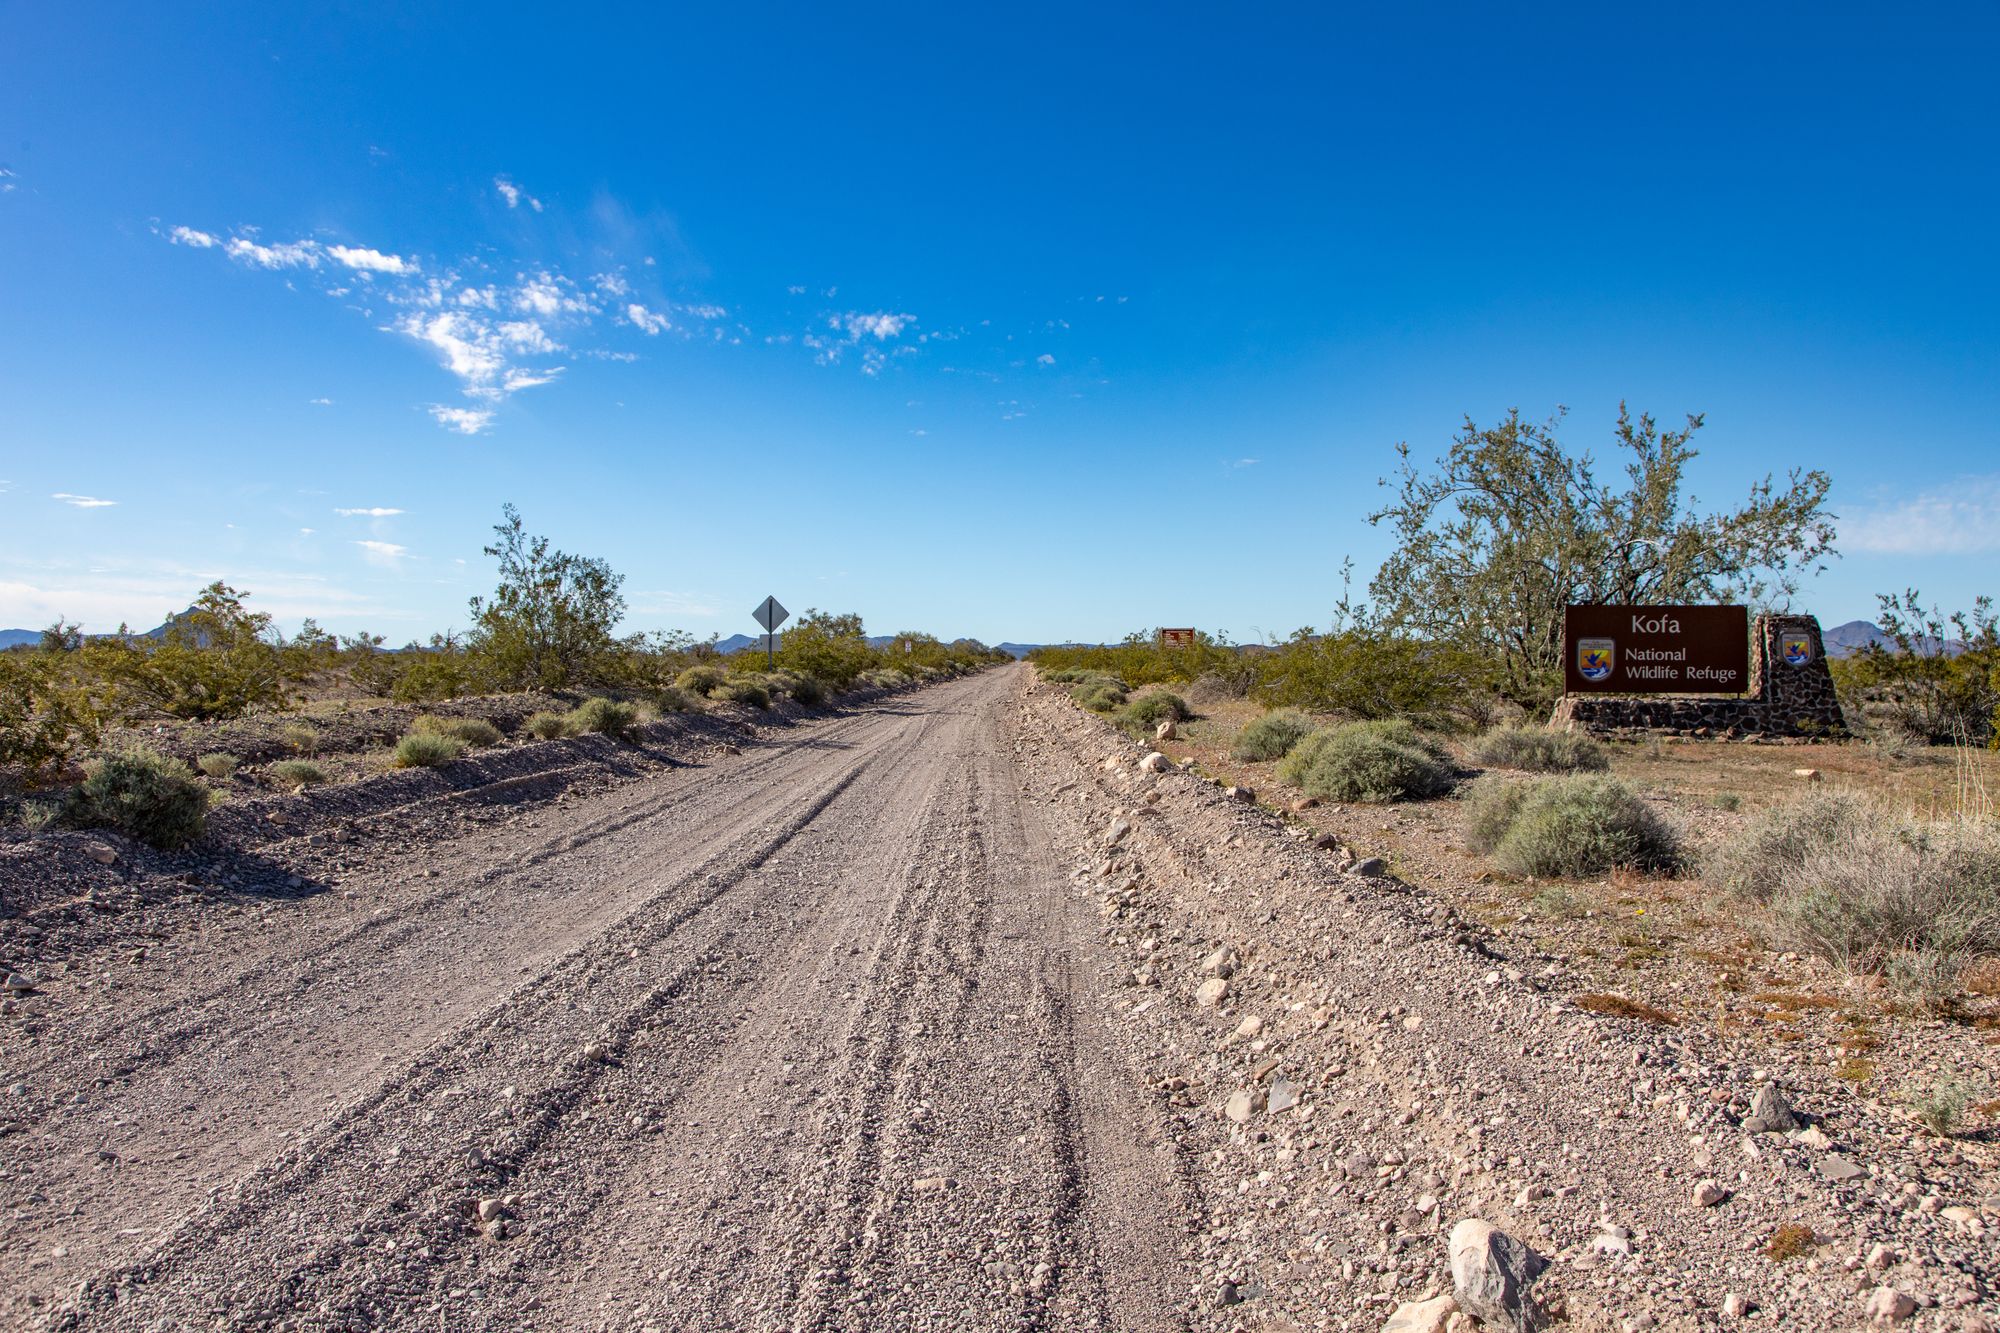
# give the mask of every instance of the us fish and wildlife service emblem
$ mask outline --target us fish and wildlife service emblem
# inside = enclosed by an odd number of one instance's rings
[[[1577,667],[1580,676],[1588,682],[1599,682],[1609,678],[1613,672],[1615,659],[1615,642],[1608,638],[1585,638],[1578,641]]]
[[[1812,653],[1810,640],[1802,636],[1786,636],[1782,643],[1782,655],[1785,662],[1792,666],[1803,666],[1812,661]]]

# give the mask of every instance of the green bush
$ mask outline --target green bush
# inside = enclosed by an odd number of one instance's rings
[[[1485,765],[1541,773],[1555,773],[1608,770],[1609,762],[1602,747],[1589,737],[1576,733],[1524,726],[1509,726],[1494,729],[1482,736],[1474,747],[1476,758]]]
[[[712,692],[711,697],[719,701],[748,704],[759,709],[768,709],[771,703],[770,692],[762,681],[745,676],[732,676]]]
[[[184,764],[151,752],[134,750],[100,757],[86,764],[84,781],[68,795],[64,813],[65,821],[77,826],[110,828],[168,851],[186,846],[201,836],[212,800],[211,793]]]
[[[825,702],[827,692],[825,686],[814,677],[806,676],[797,678],[788,691],[792,699],[803,708],[817,708]]]
[[[701,711],[696,698],[673,686],[663,686],[653,691],[651,697],[657,708],[663,712],[683,713]]]
[[[1180,697],[1169,692],[1156,690],[1134,699],[1121,710],[1117,721],[1129,728],[1154,728],[1163,720],[1183,721],[1192,716],[1191,711]]]
[[[1279,777],[1318,799],[1378,803],[1438,796],[1450,788],[1454,769],[1442,746],[1400,719],[1350,723],[1317,731],[1296,744],[1279,766]]]
[[[394,749],[394,764],[398,768],[434,767],[459,758],[466,752],[466,743],[455,736],[438,732],[417,731],[403,737]]]
[[[1117,683],[1106,681],[1094,681],[1078,687],[1073,696],[1079,705],[1092,711],[1107,713],[1123,706],[1127,699],[1126,691]]]
[[[1813,849],[1848,844],[1864,836],[1884,818],[1859,798],[1844,792],[1815,790],[1787,803],[1770,808],[1704,859],[1703,874],[1713,885],[1760,903],[1770,903]]]
[[[625,739],[641,720],[639,709],[632,704],[603,697],[592,697],[576,707],[568,716],[567,722],[571,732],[578,734],[603,734],[618,739]]]
[[[1524,781],[1488,776],[1474,785],[1469,802],[1468,837],[1476,850],[1490,853],[1498,868],[1517,876],[1571,878],[1602,873],[1617,868],[1672,872],[1681,863],[1678,839],[1657,814],[1621,782],[1598,775],[1573,775]]]
[[[1232,746],[1232,757],[1247,761],[1267,761],[1281,759],[1314,730],[1314,724],[1307,716],[1294,710],[1280,709],[1254,719],[1242,728]]]
[[[491,722],[478,718],[447,718],[425,715],[415,719],[411,729],[417,734],[450,737],[469,747],[482,748],[500,743],[504,736]]]
[[[322,784],[327,781],[327,775],[323,769],[310,761],[294,759],[276,762],[267,766],[266,773],[279,784],[291,787],[302,787]]]
[[[293,723],[281,728],[280,739],[297,754],[304,756],[311,756],[317,753],[320,741],[320,735],[316,728],[307,723]]]
[[[240,762],[237,756],[227,753],[215,752],[199,756],[196,761],[196,767],[205,775],[217,781],[223,781],[232,777]]]
[[[539,711],[527,718],[523,725],[525,730],[537,739],[547,740],[560,738],[570,734],[569,720],[564,716],[550,711]]]
[[[698,697],[706,697],[727,679],[728,673],[721,667],[705,664],[689,668],[681,673],[674,682],[676,688]]]

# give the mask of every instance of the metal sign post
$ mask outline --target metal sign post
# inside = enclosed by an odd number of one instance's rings
[[[775,629],[789,617],[789,612],[773,596],[768,596],[753,612],[753,617],[765,630],[765,644],[767,652],[767,671],[774,666]]]

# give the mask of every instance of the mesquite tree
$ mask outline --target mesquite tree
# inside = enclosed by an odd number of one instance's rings
[[[1397,547],[1370,584],[1371,597],[1390,624],[1405,633],[1474,650],[1490,662],[1500,694],[1531,709],[1546,708],[1560,688],[1563,613],[1572,604],[1666,604],[1737,600],[1764,603],[1796,593],[1800,574],[1819,571],[1835,552],[1833,519],[1824,506],[1831,481],[1824,471],[1793,469],[1780,484],[1767,473],[1739,508],[1703,514],[1682,486],[1702,417],[1690,415],[1685,429],[1660,431],[1650,415],[1632,416],[1622,402],[1614,438],[1626,461],[1622,480],[1601,480],[1590,453],[1572,454],[1556,438],[1565,410],[1541,426],[1524,420],[1516,409],[1490,429],[1468,419],[1446,455],[1427,471],[1413,464],[1408,444],[1400,444],[1395,499],[1369,517],[1394,529]]]

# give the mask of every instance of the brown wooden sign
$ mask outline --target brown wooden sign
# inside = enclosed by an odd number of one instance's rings
[[[1749,690],[1747,609],[1741,606],[1638,606],[1588,605],[1568,607],[1565,614],[1564,653],[1565,692],[1573,694],[1623,693],[1736,694]]]
[[[1161,628],[1158,633],[1160,647],[1165,648],[1190,648],[1195,646],[1197,641],[1197,631],[1193,628]]]

